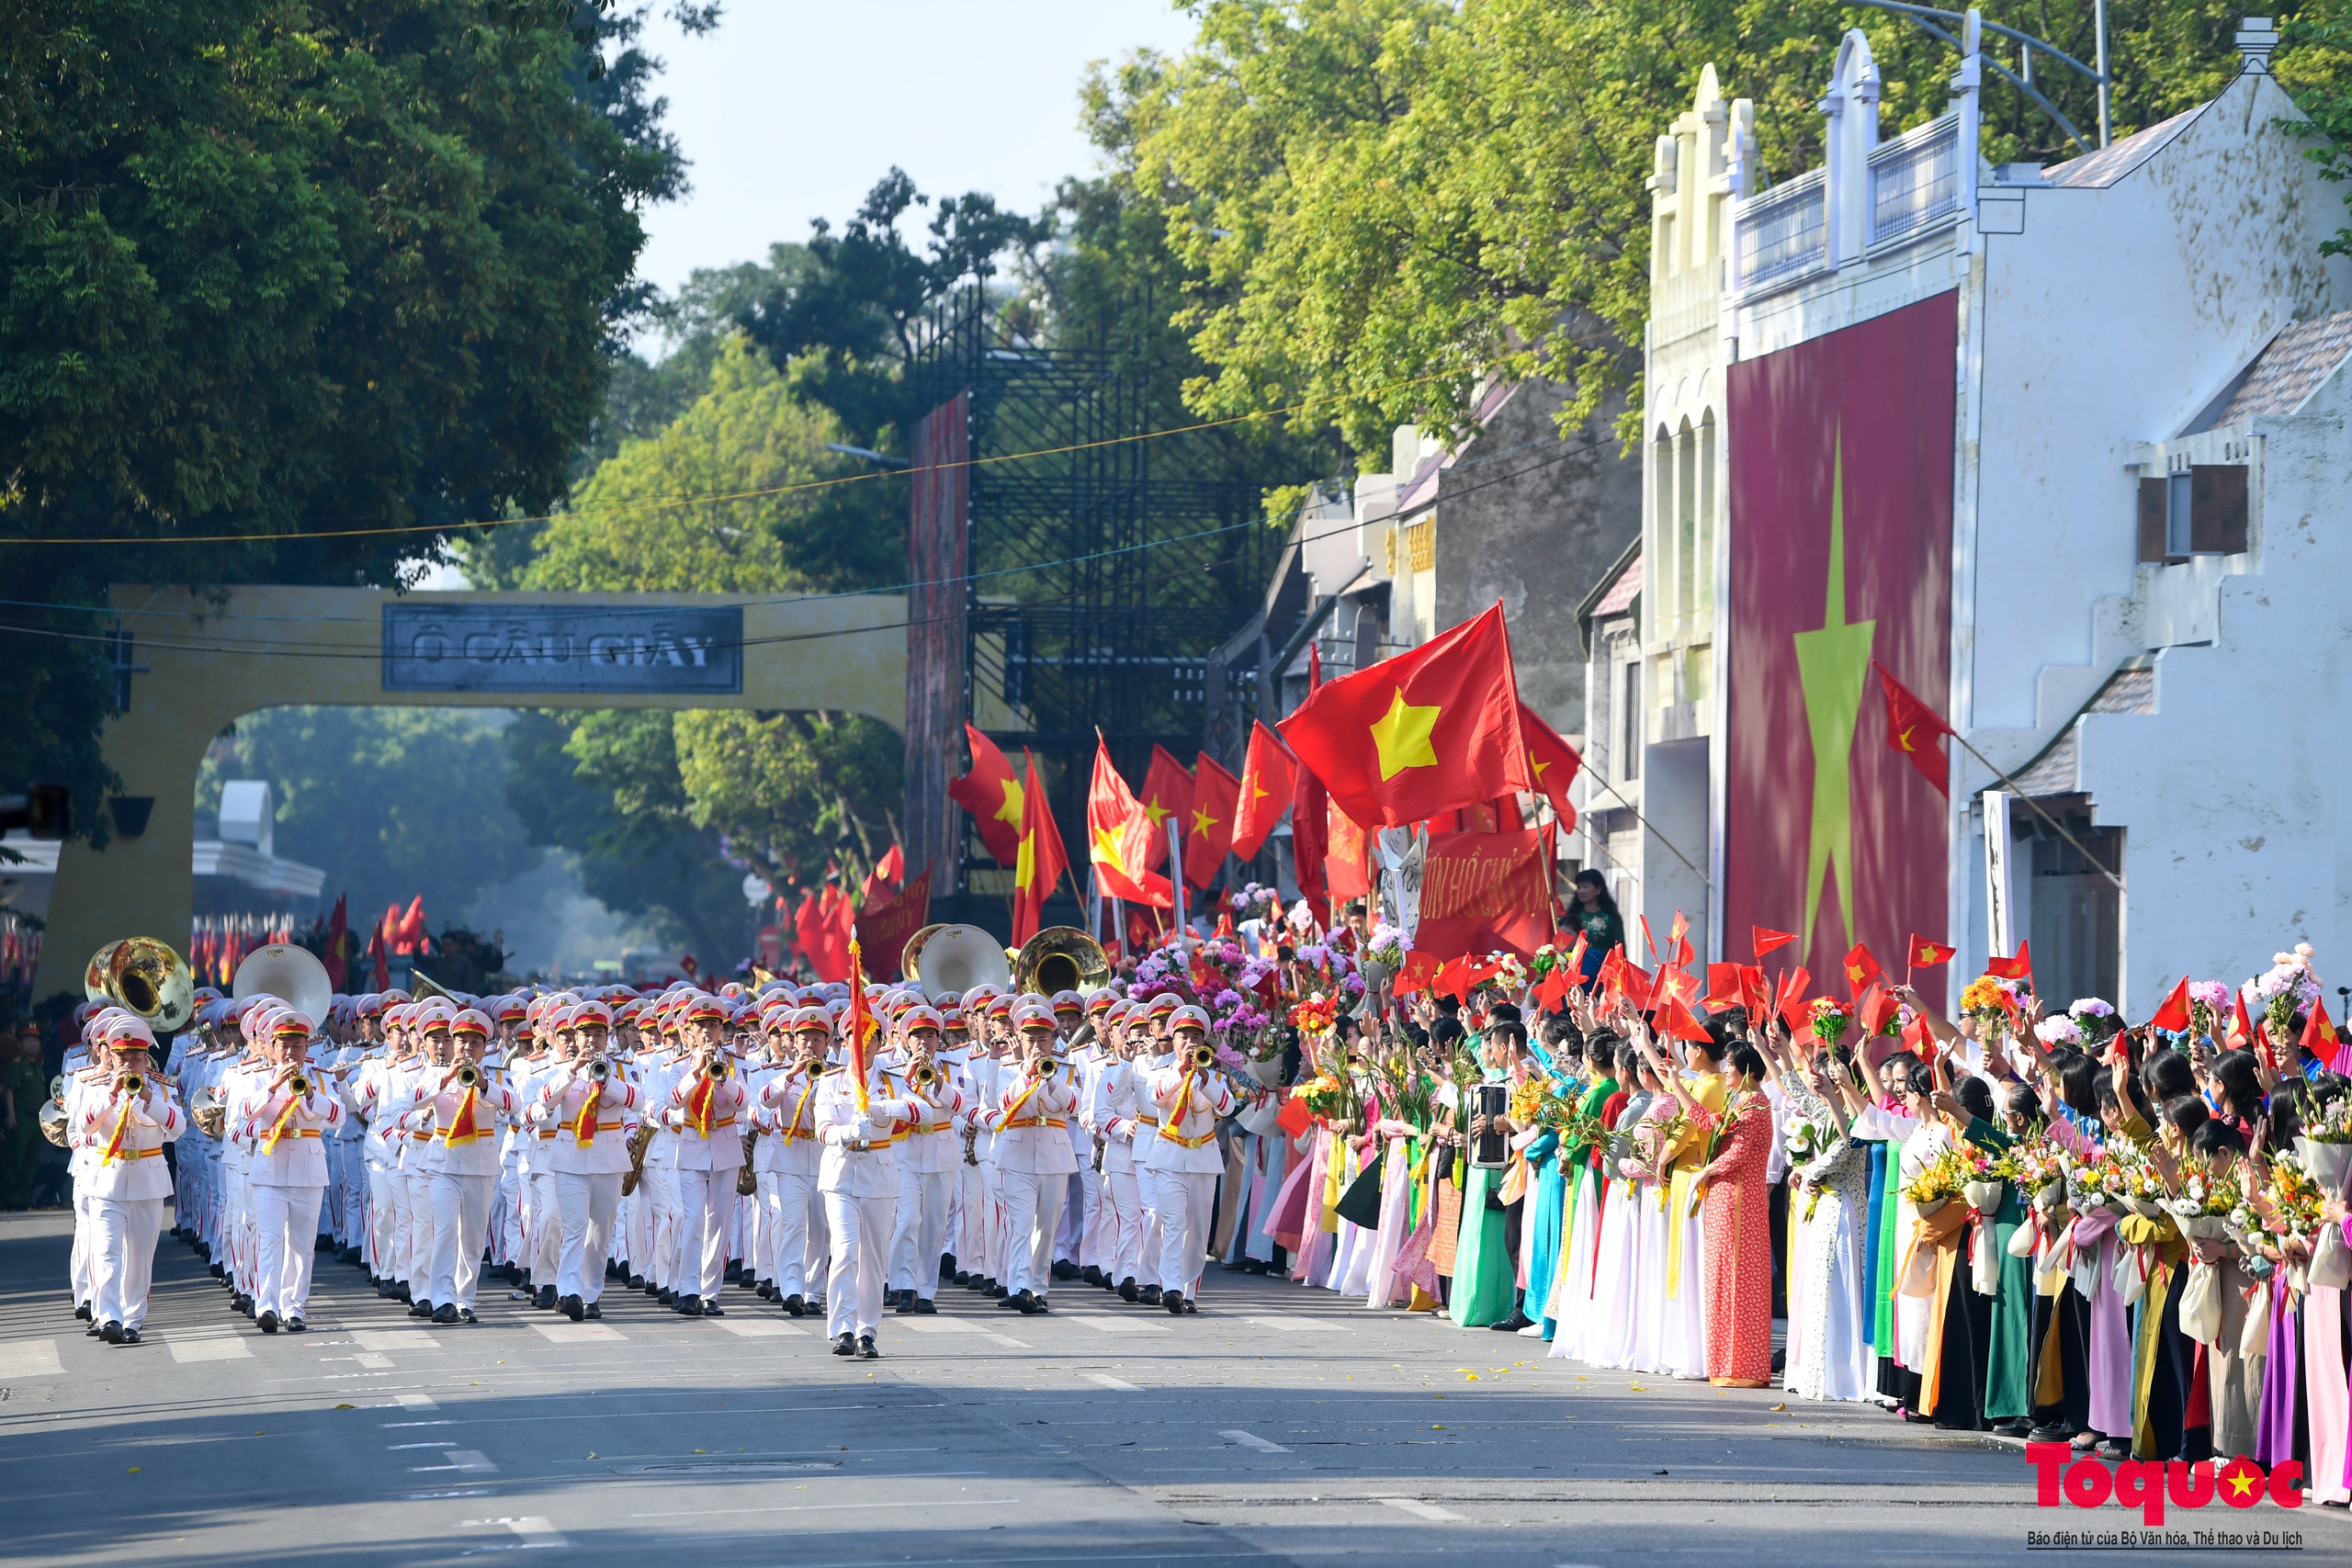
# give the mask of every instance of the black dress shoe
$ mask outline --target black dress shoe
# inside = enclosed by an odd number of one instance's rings
[[[1197,1311],[1197,1299],[1188,1298],[1182,1300],[1182,1312],[1186,1314],[1195,1314]]]
[[[935,1314],[937,1310],[933,1302],[927,1298],[917,1298],[913,1303],[913,1310],[916,1314]]]
[[[404,1281],[398,1284],[395,1293],[398,1299],[403,1303],[410,1303],[413,1299],[413,1291],[411,1285]]]
[[[560,1297],[558,1304],[562,1312],[571,1321],[579,1322],[584,1319],[585,1305],[582,1298],[575,1294],[567,1294]]]
[[[1102,1286],[1105,1281],[1102,1273],[1099,1267],[1089,1264],[1080,1270],[1080,1278],[1090,1285]]]
[[[893,1293],[895,1297],[892,1309],[894,1314],[903,1315],[911,1314],[914,1311],[914,1297],[911,1290]]]
[[[1160,1288],[1156,1283],[1142,1288],[1139,1298],[1141,1304],[1156,1306],[1161,1304],[1162,1295]]]
[[[1184,1309],[1185,1303],[1182,1294],[1179,1292],[1166,1292],[1161,1303],[1171,1315],[1181,1315]]]
[[[938,1278],[943,1282],[951,1280],[958,1272],[956,1257],[951,1253],[944,1253],[941,1256]]]
[[[284,1326],[288,1333],[299,1335],[307,1332],[307,1325],[305,1320],[300,1316],[289,1316],[286,1321]]]
[[[277,1333],[280,1325],[278,1317],[274,1310],[266,1310],[261,1313],[256,1320],[256,1325],[264,1335],[274,1335]]]
[[[88,1337],[96,1337],[100,1336],[103,1325],[96,1322],[93,1321],[85,1326],[85,1335]]]
[[[660,1305],[674,1308],[678,1306],[682,1298],[674,1290],[665,1288],[660,1291],[655,1297]]]
[[[791,1317],[799,1318],[805,1315],[807,1309],[803,1295],[796,1293],[784,1298],[781,1303],[785,1312]]]
[[[93,1321],[93,1308],[88,1303],[78,1303],[74,1309],[74,1315],[75,1319],[86,1323]]]
[[[1008,1288],[1001,1284],[992,1284],[989,1293],[990,1297],[1001,1302],[1006,1299],[1010,1294]]]
[[[2070,1442],[2075,1435],[2075,1429],[2070,1422],[2061,1418],[2033,1427],[2027,1435],[2030,1442]]]
[[[1270,1266],[1268,1260],[1250,1258],[1245,1263],[1245,1271],[1252,1275],[1262,1276],[1268,1273]]]
[[[769,1301],[775,1301],[775,1292],[773,1281],[763,1280],[758,1282],[755,1292],[760,1299]]]
[[[428,1319],[432,1316],[434,1309],[429,1300],[420,1298],[410,1303],[408,1316]]]
[[[1137,1284],[1134,1278],[1130,1277],[1121,1282],[1117,1288],[1116,1293],[1125,1302],[1131,1304],[1138,1303],[1140,1299]]]
[[[1515,1333],[1521,1329],[1530,1326],[1532,1321],[1521,1313],[1515,1311],[1510,1317],[1488,1325],[1489,1331]]]
[[[556,1307],[558,1301],[556,1287],[551,1284],[540,1286],[534,1296],[534,1305],[541,1310],[552,1310]]]
[[[1056,1259],[1051,1265],[1049,1271],[1051,1277],[1056,1280],[1067,1280],[1077,1277],[1078,1269],[1075,1264],[1066,1259]]]
[[[584,1318],[589,1321],[602,1321],[602,1315],[600,1303],[591,1303],[584,1306]]]
[[[226,1280],[226,1269],[223,1264],[216,1262],[211,1264],[209,1270],[212,1278],[218,1280]]]
[[[646,1281],[642,1274],[633,1274],[628,1277],[627,1282],[628,1288],[633,1291],[642,1291],[645,1287]]]
[[[871,1335],[858,1336],[856,1342],[856,1354],[858,1359],[879,1359],[879,1353],[876,1346],[874,1338]]]
[[[950,1282],[958,1287],[967,1286],[972,1282],[973,1277],[968,1271],[959,1269],[952,1277]]]
[[[458,1315],[460,1322],[469,1325],[479,1324],[479,1320],[473,1309],[469,1307],[458,1307]]]
[[[115,1320],[107,1320],[100,1328],[99,1337],[108,1344],[119,1345],[122,1341],[123,1329],[120,1323]]]
[[[125,1346],[135,1346],[141,1342],[139,1329],[127,1327],[122,1330],[122,1336],[119,1343]]]
[[[435,1325],[454,1325],[459,1321],[458,1310],[454,1304],[446,1303],[436,1306],[429,1320]]]
[[[1024,1288],[1008,1298],[1002,1304],[1006,1308],[1025,1314],[1035,1314],[1036,1307],[1036,1301],[1033,1292]]]
[[[697,1295],[690,1294],[675,1299],[674,1309],[680,1315],[694,1316],[701,1315],[703,1308],[701,1298]]]
[[[838,1357],[850,1357],[857,1354],[857,1346],[853,1335],[847,1331],[838,1336],[832,1348],[832,1353]]]
[[[725,1310],[715,1297],[702,1303],[701,1315],[707,1317],[718,1317],[726,1315]]]
[[[2022,1438],[2030,1429],[2030,1421],[2022,1417],[2004,1419],[1993,1425],[1991,1430],[1996,1435]]]
[[[743,1278],[741,1262],[728,1264],[723,1275],[723,1283],[737,1283]]]

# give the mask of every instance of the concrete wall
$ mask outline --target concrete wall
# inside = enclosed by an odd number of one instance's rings
[[[1580,603],[1640,531],[1642,479],[1639,453],[1623,454],[1612,429],[1623,400],[1613,400],[1564,443],[1553,422],[1566,395],[1557,384],[1539,381],[1523,384],[1490,415],[1482,433],[1464,447],[1440,480],[1436,511],[1435,627],[1456,626],[1501,599],[1510,623],[1521,697],[1558,730],[1575,734],[1584,728],[1585,661],[1575,615]]]

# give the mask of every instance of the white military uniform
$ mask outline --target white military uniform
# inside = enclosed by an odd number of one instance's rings
[[[1182,1062],[1182,1054],[1150,1073],[1144,1082],[1158,1118],[1155,1124],[1137,1134],[1137,1159],[1144,1171],[1144,1195],[1159,1217],[1160,1239],[1157,1276],[1163,1293],[1177,1292],[1195,1298],[1209,1234],[1216,1183],[1225,1163],[1215,1138],[1217,1121],[1231,1110],[1235,1100],[1230,1085],[1219,1072],[1196,1073]]]
[[[819,1089],[815,1116],[823,1148],[819,1180],[831,1239],[828,1334],[871,1336],[877,1330],[898,1198],[894,1133],[899,1122],[910,1119],[912,1108],[888,1097],[887,1082],[877,1068],[869,1070],[866,1107],[858,1107],[854,1068],[827,1074]]]
[[[681,1298],[700,1298],[707,1310],[717,1307],[727,1262],[727,1221],[736,1195],[737,1173],[742,1166],[741,1114],[749,1098],[741,1076],[733,1072],[712,1087],[707,1111],[707,1131],[691,1111],[697,1089],[708,1080],[692,1073],[690,1061],[675,1078],[667,1119],[674,1133],[674,1156],[679,1213],[677,1251],[679,1269],[673,1284]]]
[[[164,1145],[178,1137],[187,1124],[182,1111],[163,1084],[152,1078],[136,1100],[115,1091],[111,1086],[86,1088],[80,1098],[82,1111],[72,1141],[90,1154],[90,1168],[76,1186],[88,1188],[92,1207],[93,1322],[135,1331],[144,1324],[164,1201],[173,1194],[173,1182],[164,1156]]]
[[[544,1165],[556,1192],[556,1210],[560,1218],[559,1262],[548,1278],[561,1300],[577,1297],[584,1306],[600,1302],[622,1178],[630,1167],[627,1141],[639,1124],[639,1090],[616,1070],[601,1085],[569,1062],[542,1076],[537,1099],[539,1111],[555,1131],[554,1140],[534,1143],[534,1168]]]
[[[1024,1290],[1042,1299],[1049,1291],[1052,1245],[1077,1158],[1067,1129],[1079,1098],[1066,1064],[1057,1063],[1046,1077],[1037,1078],[1015,1067],[1007,1074],[1000,1103],[985,1120],[996,1134],[995,1157],[1002,1183],[1006,1274],[1001,1280],[1012,1296]]]
[[[247,1176],[255,1243],[250,1292],[255,1316],[274,1313],[279,1322],[303,1317],[311,1280],[318,1217],[328,1177],[322,1138],[342,1123],[343,1101],[313,1081],[299,1099],[277,1085],[274,1073],[254,1075],[243,1098],[242,1136],[251,1149]]]
[[[821,1158],[816,1115],[826,1069],[810,1070],[797,1065],[768,1070],[762,1083],[753,1119],[762,1134],[752,1155],[762,1220],[758,1229],[761,1256],[753,1260],[757,1277],[773,1284],[778,1303],[805,1301],[808,1292],[812,1213],[819,1207],[818,1184]]]
[[[921,1301],[933,1298],[959,1170],[964,1169],[959,1122],[965,1105],[964,1096],[944,1066],[928,1090],[918,1089],[902,1072],[889,1079],[891,1094],[907,1101],[912,1112],[899,1127],[898,1160],[899,1193],[888,1283],[891,1292],[912,1291]]]

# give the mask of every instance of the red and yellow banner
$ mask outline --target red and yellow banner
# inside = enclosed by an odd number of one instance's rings
[[[1500,833],[1442,833],[1430,835],[1425,863],[1414,952],[1440,961],[1507,950],[1527,958],[1554,937],[1552,901],[1536,829]]]

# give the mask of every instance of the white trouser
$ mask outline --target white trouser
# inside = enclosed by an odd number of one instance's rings
[[[953,1170],[914,1171],[901,1168],[888,1283],[891,1291],[913,1290],[919,1297],[929,1301],[934,1295],[955,1178]]]
[[[402,1168],[401,1179],[405,1193],[403,1218],[403,1277],[411,1286],[413,1296],[429,1300],[432,1281],[431,1253],[433,1234],[431,1174],[419,1164]],[[413,1155],[411,1158],[421,1160],[421,1156]]]
[[[74,1183],[74,1234],[69,1261],[73,1294],[76,1306],[94,1303],[95,1295],[95,1213],[96,1200],[86,1190],[87,1184],[77,1179]]]
[[[808,1232],[802,1253],[808,1303],[814,1304],[827,1298],[831,1273],[831,1225],[829,1208],[813,1188],[815,1178],[811,1177],[812,1192],[808,1209]]]
[[[436,1308],[447,1304],[467,1309],[474,1306],[485,1239],[497,1181],[495,1174],[476,1176],[433,1172],[429,1182],[431,1231],[428,1297]]]
[[[249,1188],[256,1235],[256,1255],[252,1292],[254,1313],[275,1312],[281,1320],[303,1314],[311,1280],[317,1219],[324,1193],[323,1186],[289,1187],[255,1185]]]
[[[718,1297],[723,1284],[727,1256],[727,1219],[736,1196],[737,1167],[716,1170],[679,1168],[674,1172],[680,1205],[677,1247],[678,1269],[673,1284],[681,1296],[694,1295],[708,1300]]]
[[[161,1228],[164,1200],[161,1197],[147,1199],[94,1199],[94,1255],[95,1294],[92,1318],[98,1324],[116,1322],[128,1328],[141,1327],[146,1315],[157,1239]]]
[[[1007,1273],[999,1280],[1012,1294],[1024,1289],[1042,1296],[1049,1290],[1052,1244],[1069,1187],[1067,1173],[1042,1174],[1009,1171],[1002,1173],[1004,1201]]]
[[[1157,1265],[1158,1281],[1164,1292],[1173,1291],[1195,1296],[1213,1213],[1216,1173],[1147,1170],[1143,1172],[1143,1195],[1159,1220],[1160,1242]]]
[[[828,1335],[872,1335],[878,1329],[889,1240],[893,1232],[897,1199],[888,1193],[863,1199],[828,1190],[821,1196],[831,1238],[828,1321]]]
[[[647,1280],[664,1289],[678,1287],[679,1263],[679,1171],[675,1167],[648,1165],[644,1169],[638,1195],[648,1213],[649,1252],[643,1272]]]
[[[761,1229],[764,1256],[760,1261],[759,1277],[773,1281],[779,1297],[808,1296],[812,1209],[818,1205],[815,1173],[760,1172],[758,1200],[764,1213]]]
[[[1104,1207],[1110,1213],[1106,1269],[1114,1284],[1144,1280],[1142,1256],[1144,1207],[1136,1168],[1131,1165],[1124,1168],[1107,1168],[1103,1174]]]
[[[1081,1264],[1089,1259],[1086,1256],[1086,1239],[1094,1221],[1100,1196],[1100,1175],[1091,1168],[1091,1144],[1080,1155],[1081,1168],[1069,1178],[1065,1209],[1054,1240],[1053,1259]]]
[[[560,1296],[578,1296],[585,1303],[599,1302],[605,1280],[605,1262],[608,1254],[622,1175],[616,1172],[596,1174],[547,1173],[546,1179],[557,1194],[555,1209],[543,1217],[548,1228],[559,1230],[559,1260],[551,1271],[533,1278],[555,1285]]]
[[[551,1170],[534,1170],[526,1179],[526,1225],[524,1230],[527,1249],[522,1261],[535,1288],[555,1283],[562,1263],[569,1230],[559,1177]],[[610,1212],[598,1234],[610,1237]],[[593,1265],[599,1277],[603,1269],[601,1253]],[[616,1202],[618,1175],[615,1174],[614,1198]]]
[[[640,1281],[643,1278],[644,1261],[650,1251],[650,1238],[647,1228],[646,1208],[639,1188],[639,1191],[624,1193],[616,1218],[618,1250],[627,1260],[629,1273]]]
[[[365,1261],[368,1274],[379,1279],[390,1277],[398,1217],[397,1172],[384,1165],[370,1160],[366,1172],[369,1193],[368,1216],[365,1247]]]

